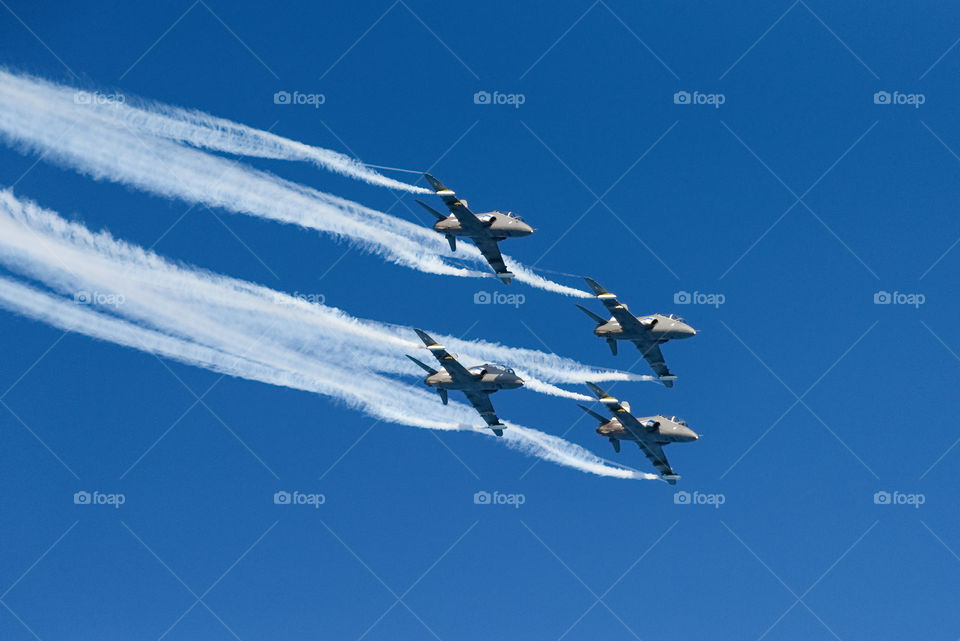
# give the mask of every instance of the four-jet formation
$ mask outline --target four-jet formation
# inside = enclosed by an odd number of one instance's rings
[[[428,375],[424,380],[425,384],[437,390],[444,405],[448,404],[448,390],[457,390],[462,391],[490,428],[497,436],[501,436],[506,426],[501,423],[488,396],[501,389],[514,389],[523,386],[524,382],[511,368],[492,364],[479,365],[467,369],[451,354],[422,330],[414,330],[440,363],[442,371],[435,370],[412,356],[407,355],[409,359],[426,371]]]
[[[580,305],[576,305],[595,322],[594,334],[606,340],[613,355],[618,354],[618,341],[625,340],[634,343],[664,386],[671,387],[676,379],[667,366],[659,345],[671,340],[690,338],[698,332],[678,316],[658,314],[635,316],[626,306],[594,280],[586,278],[586,282],[612,316],[608,320]],[[508,285],[514,275],[509,271],[500,252],[498,243],[508,238],[530,235],[534,230],[520,218],[508,212],[494,211],[475,215],[461,198],[428,173],[423,175],[450,211],[447,216],[418,200],[419,204],[438,219],[432,228],[446,237],[452,251],[456,251],[458,237],[470,238],[501,280]],[[675,485],[678,478],[664,455],[663,446],[675,442],[690,442],[700,438],[681,418],[658,415],[638,418],[631,414],[629,404],[613,398],[596,385],[588,382],[588,387],[614,416],[609,419],[582,405],[583,410],[599,421],[597,433],[609,440],[616,452],[620,453],[622,440],[634,440],[665,481]],[[493,432],[501,437],[506,426],[499,420],[488,395],[500,389],[515,389],[525,384],[510,367],[488,364],[467,368],[428,335],[417,328],[416,333],[441,364],[439,371],[408,355],[411,360],[428,373],[424,383],[437,390],[444,405],[448,403],[448,390],[461,390]]]
[[[633,342],[666,387],[672,387],[676,377],[668,369],[659,345],[673,339],[685,339],[695,335],[696,331],[679,317],[672,315],[655,314],[641,317],[634,316],[623,303],[619,302],[614,294],[608,292],[598,282],[586,277],[587,283],[612,315],[610,319],[606,320],[582,306],[576,305],[596,323],[594,334],[606,340],[613,354],[617,354],[617,340],[627,340]]]
[[[452,251],[456,251],[456,238],[460,236],[470,238],[499,277],[505,284],[509,284],[514,275],[507,268],[500,252],[498,242],[510,237],[529,236],[534,230],[519,217],[507,212],[494,211],[477,215],[468,209],[466,200],[458,199],[454,192],[446,187],[430,174],[423,174],[450,211],[450,215],[444,215],[419,200],[415,201],[438,219],[432,228],[446,237]]]
[[[636,442],[645,455],[653,464],[664,480],[675,485],[678,478],[666,458],[662,448],[669,443],[695,441],[700,437],[688,427],[686,422],[676,417],[668,418],[660,415],[637,418],[631,414],[629,404],[612,397],[595,384],[587,382],[587,386],[608,409],[614,416],[610,420],[580,404],[580,408],[600,422],[596,432],[609,440],[615,451],[620,453],[620,440],[631,440]]]

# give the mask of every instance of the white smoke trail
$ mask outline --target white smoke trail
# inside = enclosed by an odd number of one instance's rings
[[[10,191],[0,191],[0,259],[64,294],[78,296],[84,301],[124,302],[116,312],[167,332],[176,332],[175,328],[190,323],[192,340],[202,332],[212,341],[223,341],[228,330],[236,333],[235,341],[254,334],[275,349],[326,360],[334,358],[341,362],[362,362],[366,367],[386,374],[423,374],[404,355],[424,348],[409,328],[354,318],[341,310],[311,303],[262,286],[172,264],[154,254],[116,240],[104,232],[94,234],[79,224],[67,222],[56,214],[14,197]],[[456,351],[468,365],[491,361],[513,367],[527,382],[528,390],[587,401],[587,396],[561,389],[551,383],[579,383],[587,381],[649,380],[653,377],[591,367],[559,356],[530,349],[514,348],[484,341],[469,342],[439,335],[435,336]]]
[[[321,168],[374,185],[420,194],[430,194],[431,190],[388,178],[354,159],[341,153],[291,140],[275,134],[201,112],[144,100],[124,94],[85,91],[23,76],[18,80],[34,83],[36,90],[45,92],[50,99],[81,104],[92,112],[89,117],[99,116],[103,122],[121,125],[144,135],[167,139],[199,148],[252,157],[309,162]],[[13,82],[19,79],[6,71],[0,70],[5,82]]]
[[[149,111],[137,112],[138,124],[115,117],[115,113],[129,113],[123,104],[75,104],[76,90],[0,70],[0,134],[14,143],[97,178],[125,184],[169,198],[301,226],[353,241],[356,245],[391,262],[425,272],[466,277],[494,277],[478,249],[464,242],[454,255],[442,237],[430,229],[279,178],[271,174],[180,144],[181,135],[171,133],[165,140],[159,132],[172,121],[161,113],[154,122]],[[589,297],[589,293],[545,279],[510,259],[517,281],[549,291],[577,297]],[[459,266],[462,261],[473,264],[474,270]]]
[[[336,364],[305,360],[279,367],[270,362],[275,356],[269,355],[266,363],[259,359],[265,353],[256,343],[239,346],[244,351],[255,352],[256,356],[220,350],[146,328],[21,284],[0,276],[0,306],[67,331],[71,331],[232,376],[330,396],[373,417],[403,425],[440,430],[473,429],[468,427],[475,418],[472,409],[454,402],[447,406],[438,405],[431,393],[369,373],[343,369]],[[576,445],[533,429],[509,423],[503,442],[521,452],[589,473],[619,478],[653,479],[657,476],[606,465],[602,459]]]

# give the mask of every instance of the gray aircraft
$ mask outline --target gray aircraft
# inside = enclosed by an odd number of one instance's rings
[[[456,238],[459,236],[471,238],[498,276],[505,284],[509,284],[514,275],[508,271],[501,254],[498,243],[506,238],[527,236],[535,231],[519,217],[507,212],[494,211],[477,215],[468,209],[466,200],[458,199],[453,191],[446,187],[430,174],[423,174],[450,211],[450,215],[444,215],[419,200],[415,201],[438,219],[432,228],[446,237],[452,251],[456,251]]]
[[[615,451],[620,453],[620,440],[632,440],[636,442],[645,455],[653,464],[664,480],[674,485],[680,477],[676,475],[666,458],[662,447],[674,442],[688,442],[697,440],[700,436],[692,431],[683,420],[673,417],[668,418],[661,415],[637,418],[630,413],[630,405],[613,398],[596,385],[588,382],[587,386],[615,417],[610,420],[582,405],[578,406],[599,421],[600,425],[596,428],[597,433],[609,439]]]
[[[441,345],[420,329],[414,330],[440,363],[442,371],[435,370],[417,359],[408,355],[409,359],[429,373],[424,381],[426,385],[436,388],[444,405],[448,404],[448,390],[461,390],[490,428],[497,436],[501,436],[506,426],[502,424],[497,416],[488,395],[502,389],[514,389],[523,386],[524,382],[511,368],[492,364],[484,364],[467,369]]]
[[[681,318],[672,314],[668,315],[654,314],[637,318],[628,309],[626,305],[618,301],[615,295],[606,291],[600,284],[589,278],[585,278],[587,283],[612,315],[610,319],[606,320],[582,306],[576,306],[597,323],[593,333],[607,341],[612,353],[617,355],[617,340],[629,340],[635,344],[658,377],[666,387],[672,387],[676,377],[668,369],[659,345],[673,339],[686,339],[698,333]]]

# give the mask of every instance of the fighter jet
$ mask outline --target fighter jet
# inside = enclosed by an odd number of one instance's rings
[[[456,251],[456,237],[461,236],[471,238],[497,275],[505,284],[509,284],[513,274],[507,269],[497,243],[509,237],[529,236],[534,230],[520,218],[508,212],[494,211],[477,215],[468,209],[466,200],[458,199],[453,191],[446,187],[430,174],[423,174],[450,211],[450,216],[444,215],[417,199],[419,204],[438,219],[432,228],[446,237],[452,251]]]
[[[593,333],[607,341],[613,355],[617,354],[617,340],[629,340],[635,344],[651,367],[666,387],[672,387],[676,377],[668,369],[659,345],[673,339],[686,339],[698,333],[681,318],[672,314],[666,316],[659,314],[637,317],[630,313],[626,305],[618,301],[615,295],[606,291],[600,284],[589,278],[584,279],[612,315],[610,319],[606,320],[582,306],[576,306],[597,323]]]
[[[578,406],[600,422],[596,432],[610,441],[615,451],[620,453],[620,440],[632,440],[636,442],[645,455],[653,464],[664,480],[673,485],[680,477],[673,471],[664,454],[662,447],[672,442],[688,442],[697,440],[699,436],[688,427],[686,422],[676,417],[668,418],[660,415],[638,418],[630,414],[630,405],[613,398],[596,385],[588,382],[587,386],[615,417],[608,419],[584,406]]]
[[[523,386],[524,382],[511,368],[492,364],[484,364],[467,369],[441,345],[420,329],[414,330],[440,363],[442,371],[435,370],[417,359],[408,355],[409,359],[429,373],[424,381],[426,385],[436,388],[444,405],[448,404],[448,390],[461,390],[490,428],[497,436],[501,436],[506,426],[502,424],[497,416],[488,395],[502,389],[513,389]]]

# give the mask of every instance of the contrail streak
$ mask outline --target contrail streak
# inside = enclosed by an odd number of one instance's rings
[[[494,278],[478,249],[465,242],[455,254],[450,251],[444,239],[430,229],[359,205],[353,202],[285,180],[237,162],[181,144],[182,134],[163,136],[157,133],[172,121],[169,115],[161,114],[151,121],[151,112],[140,110],[135,122],[113,114],[127,114],[130,108],[122,104],[75,104],[76,90],[0,70],[0,134],[15,144],[99,179],[129,185],[161,196],[304,227],[349,240],[362,249],[391,262],[424,272],[456,276]],[[508,259],[517,281],[545,290],[577,297],[589,297],[589,293],[545,279],[516,261]]]
[[[136,322],[153,323],[162,318],[172,323],[194,320],[200,329],[230,323],[243,326],[246,334],[270,334],[263,339],[273,345],[324,359],[362,360],[367,367],[386,374],[423,375],[404,355],[424,348],[409,327],[359,319],[339,309],[316,304],[255,284],[173,264],[140,248],[115,240],[105,232],[94,234],[82,226],[64,219],[27,201],[18,200],[10,191],[0,191],[0,250],[5,261],[54,286],[61,293],[88,298],[101,297],[113,302],[124,299],[117,312],[135,316]],[[510,347],[485,341],[467,341],[437,334],[436,338],[455,351],[469,364],[496,362],[514,367],[534,391],[583,400],[588,397],[555,387],[554,383],[580,383],[584,381],[652,380],[652,377],[593,367],[560,356],[531,349]]]
[[[471,408],[455,403],[445,409],[431,392],[381,375],[397,371],[402,352],[366,350],[382,341],[374,324],[252,284],[170,264],[154,254],[116,240],[105,233],[96,234],[6,192],[0,192],[0,262],[62,294],[56,296],[0,278],[0,303],[12,310],[60,327],[234,376],[324,394],[372,416],[400,424],[433,429],[471,429],[478,419]],[[655,478],[603,464],[602,459],[563,439],[510,423],[505,444],[539,457],[588,472],[626,478]],[[541,353],[543,363],[535,365],[548,375],[563,378],[564,367],[590,370],[576,363]],[[603,370],[594,370],[594,376],[604,376]],[[387,336],[387,344],[401,340]]]

